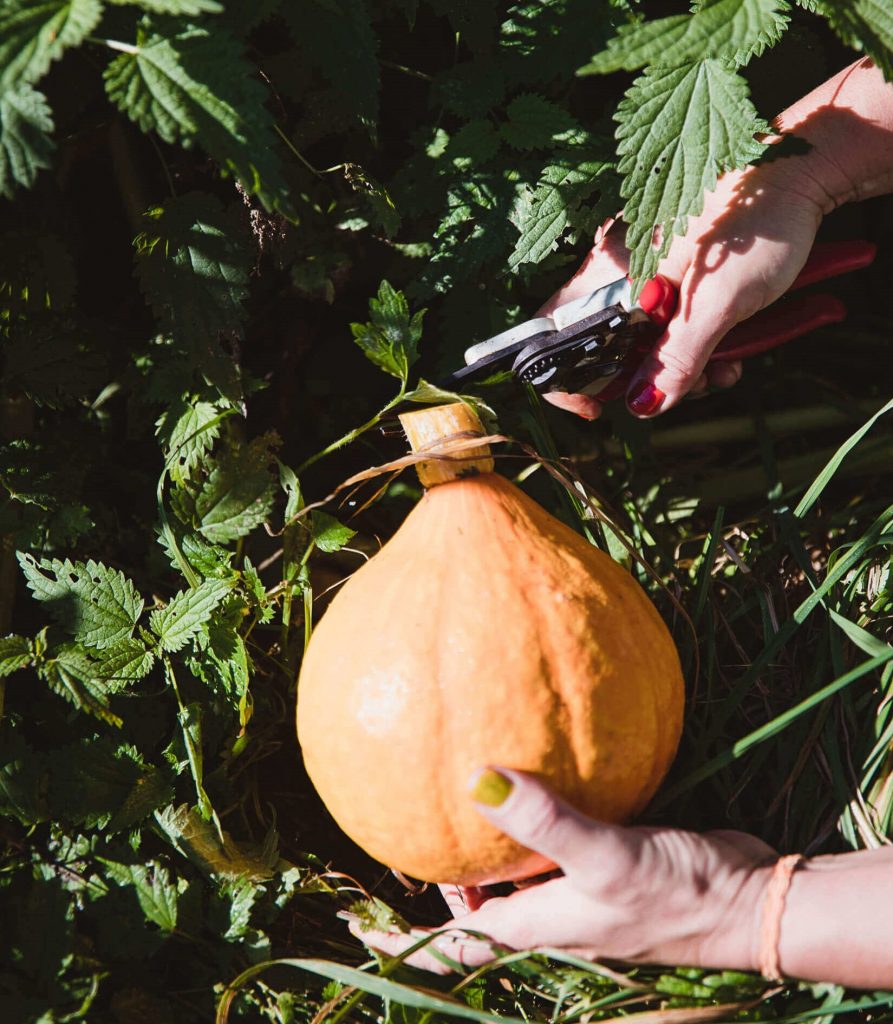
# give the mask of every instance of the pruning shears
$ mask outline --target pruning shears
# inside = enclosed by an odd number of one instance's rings
[[[646,282],[635,302],[632,298],[632,282],[624,276],[584,296],[556,308],[550,315],[528,320],[465,350],[465,365],[440,384],[451,391],[508,371],[520,382],[531,385],[539,392],[584,392],[605,401],[622,395],[630,378],[676,310],[678,295],[675,286],[660,274]],[[817,328],[843,320],[847,312],[843,303],[833,295],[812,293],[794,298],[784,298],[731,330],[711,355],[711,361],[737,360],[768,351]],[[867,241],[817,243],[789,292],[870,265],[878,247]]]

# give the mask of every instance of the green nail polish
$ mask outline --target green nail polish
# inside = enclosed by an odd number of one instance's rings
[[[497,807],[503,804],[512,792],[513,784],[509,778],[493,769],[485,769],[476,778],[473,785],[472,795],[475,801],[488,806]]]

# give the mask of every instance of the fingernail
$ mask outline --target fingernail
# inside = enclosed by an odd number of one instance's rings
[[[483,770],[472,782],[472,796],[476,802],[493,807],[501,806],[511,794],[513,787],[512,781],[500,772],[489,768]]]
[[[658,388],[652,383],[647,381],[643,381],[633,386],[628,395],[627,404],[631,411],[638,416],[651,416],[659,410],[666,397],[665,393]]]

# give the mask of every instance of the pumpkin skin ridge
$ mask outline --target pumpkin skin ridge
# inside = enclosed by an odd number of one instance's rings
[[[403,737],[396,722],[391,745],[396,763],[391,803],[410,804],[398,810],[392,832],[410,831],[411,844],[425,831],[413,815],[417,809],[438,842],[418,846],[439,861],[437,877],[415,864],[393,865],[426,880],[480,884],[498,879],[500,871],[481,862],[489,857],[494,865],[507,849],[528,875],[547,865],[524,860],[526,852],[479,816],[467,791],[470,757],[474,768],[497,762],[511,768],[552,771],[565,798],[584,813],[574,776],[582,751],[575,738],[582,707],[597,709],[602,696],[622,710],[618,733],[609,722],[593,723],[592,757],[618,743],[636,761],[627,772],[621,755],[610,768],[611,785],[635,794],[636,810],[650,799],[675,750],[674,722],[681,714],[681,676],[674,647],[662,619],[634,578],[500,476],[486,474],[441,485],[418,502],[397,534],[347,582],[313,633],[321,648],[316,656],[312,639],[298,695],[311,707],[310,688],[332,688],[332,697],[353,692],[323,662],[332,651],[339,655],[335,671],[379,671],[362,644],[368,636],[399,655],[393,669],[416,694],[415,731],[426,735]],[[351,794],[349,764],[322,766],[318,783],[315,764],[326,760],[324,732],[315,740],[309,718],[302,731],[299,707],[299,728],[309,771],[338,821],[342,804],[363,803],[363,769],[359,768],[360,797]],[[488,693],[490,735],[482,725],[473,737],[476,755],[465,741],[465,704],[474,705],[478,693]],[[540,750],[530,765],[486,756],[505,747],[502,732],[520,727],[522,749]],[[441,770],[426,774],[427,796],[412,796],[412,780],[404,780],[435,746],[443,750]],[[368,808],[360,807],[360,843],[371,822],[380,859],[388,837]],[[355,636],[345,624],[348,604],[365,600],[370,614]],[[412,651],[406,654],[384,635],[391,623],[402,624]],[[522,623],[495,621],[490,630],[480,628],[492,606],[501,614],[503,605]],[[644,635],[665,678],[658,679],[641,655],[639,633]],[[643,627],[633,632],[610,623],[618,595],[628,621]],[[328,758],[350,760],[355,752],[347,739],[330,751]],[[625,666],[606,664],[605,659],[624,657],[628,646],[633,656],[628,685]],[[439,622],[438,637],[414,642],[430,621]],[[553,598],[561,591],[572,595],[566,616]],[[586,657],[566,666],[567,651],[581,646]],[[592,693],[581,698],[589,673],[595,676]],[[527,721],[534,717],[548,705],[549,721]],[[436,696],[421,676],[436,675]],[[633,710],[628,709],[622,692],[630,685]],[[367,803],[387,788],[369,787]],[[453,816],[456,802],[465,804],[464,816]],[[517,670],[519,675],[506,682],[499,674]],[[340,657],[346,643],[358,652]],[[451,857],[459,874],[446,874]],[[320,729],[332,729],[330,712]],[[624,640],[605,635],[619,628]],[[344,609],[325,625],[340,602]],[[475,665],[475,675],[463,674],[468,664]],[[597,786],[600,760],[591,775]],[[531,530],[541,535],[525,541]]]

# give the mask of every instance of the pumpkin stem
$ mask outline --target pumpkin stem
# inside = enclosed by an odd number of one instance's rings
[[[485,436],[485,431],[474,409],[462,401],[450,404],[425,408],[408,413],[400,414],[399,418],[414,453],[431,452],[443,457],[434,460],[419,462],[416,466],[417,475],[424,487],[431,487],[473,474],[493,472],[494,462],[487,445],[468,446],[469,436]]]

